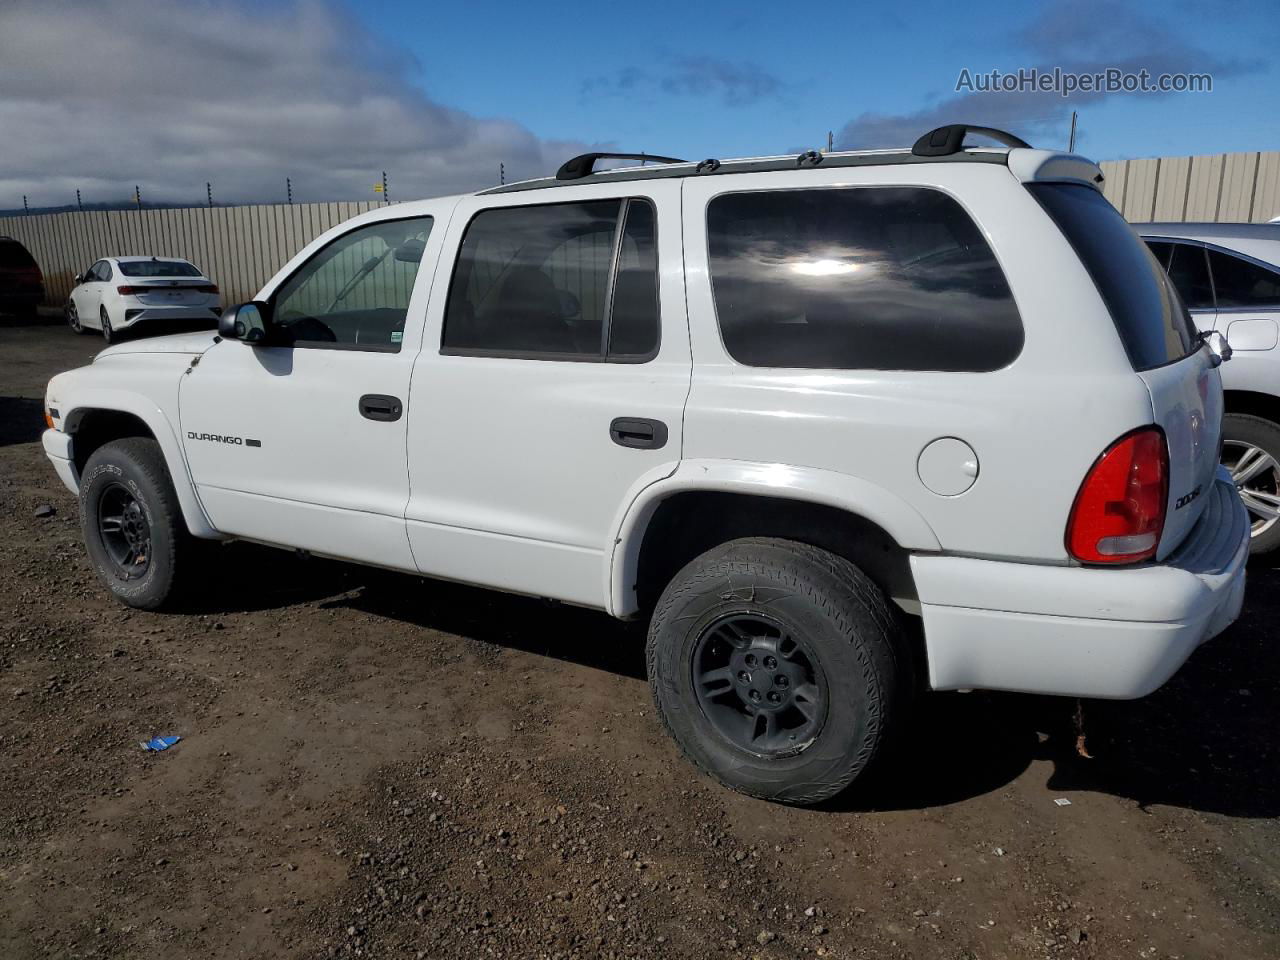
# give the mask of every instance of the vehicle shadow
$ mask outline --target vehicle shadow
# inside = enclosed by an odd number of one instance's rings
[[[1225,634],[1202,647],[1166,687],[1139,701],[1083,701],[1080,705],[1087,758],[1077,752],[1076,699],[991,693],[920,695],[908,725],[866,783],[825,805],[830,812],[921,809],[960,802],[1002,789],[1023,774],[1033,762],[1047,760],[1054,764],[1044,786],[1054,794],[1091,790],[1133,800],[1142,807],[1160,804],[1253,819],[1280,816],[1280,779],[1275,773],[1280,755],[1274,732],[1280,729],[1280,647],[1270,641],[1271,627],[1280,617],[1280,558],[1250,564],[1251,589],[1243,616]],[[511,649],[572,662],[638,680],[645,678],[644,625],[617,622],[604,614],[472,587],[328,561],[305,559],[266,548],[234,543],[226,548],[238,581],[255,586],[236,592],[234,605],[211,605],[204,613],[259,609],[311,599],[324,608],[346,608]]]
[[[38,441],[45,427],[43,403],[36,399],[21,397],[0,397],[0,446],[33,442]]]
[[[9,327],[55,326],[65,323],[65,316],[61,308],[40,306],[35,313],[25,314],[6,313],[0,310],[0,328]]]

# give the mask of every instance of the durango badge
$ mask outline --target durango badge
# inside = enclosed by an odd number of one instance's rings
[[[188,431],[187,435],[189,439],[252,447],[261,447],[261,442],[255,439],[224,435],[204,433],[199,433],[192,431]]]

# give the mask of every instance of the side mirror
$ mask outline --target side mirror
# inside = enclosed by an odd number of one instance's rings
[[[225,339],[241,340],[253,344],[264,342],[267,338],[269,326],[270,307],[264,302],[253,301],[227,308],[220,317],[218,323],[218,333]]]
[[[1201,332],[1200,339],[1210,350],[1210,362],[1212,366],[1216,367],[1231,359],[1233,351],[1226,337],[1221,331],[1215,330]]]
[[[396,261],[415,264],[420,263],[425,249],[425,242],[417,238],[410,238],[395,248],[394,257]]]
[[[78,273],[73,276],[73,282],[76,284],[80,284],[84,280],[84,275]]]

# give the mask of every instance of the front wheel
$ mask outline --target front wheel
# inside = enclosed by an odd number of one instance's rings
[[[1254,555],[1266,554],[1280,547],[1280,426],[1270,420],[1250,415],[1232,413],[1224,415],[1222,456],[1252,521],[1250,552]]]
[[[647,653],[650,684],[663,724],[692,763],[730,788],[756,797],[792,804],[815,804],[846,789],[875,760],[905,705],[905,688],[909,670],[896,621],[883,594],[854,564],[829,552],[791,541],[755,538],[727,542],[693,560],[666,586],[650,624]]]
[[[66,308],[66,316],[69,327],[75,334],[83,334],[85,331],[78,315],[77,309],[73,301],[69,301]]]
[[[117,599],[132,607],[151,610],[162,606],[176,593],[179,572],[185,571],[190,545],[171,478],[158,444],[151,438],[127,438],[106,443],[89,457],[80,485],[80,508],[82,531],[91,562],[100,577]]]

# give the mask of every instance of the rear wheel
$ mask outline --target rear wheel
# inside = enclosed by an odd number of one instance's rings
[[[893,614],[882,592],[851,562],[820,549],[785,540],[754,538],[728,542],[698,557],[677,574],[660,597],[651,622],[647,650],[650,683],[661,720],[687,757],[698,767],[731,788],[750,795],[784,803],[812,805],[847,788],[876,759],[905,704],[906,655]]]
[[[104,444],[89,457],[80,486],[81,525],[89,557],[101,579],[121,602],[142,609],[155,609],[165,604],[176,592],[179,572],[185,571],[192,544],[186,531],[171,478],[158,444],[151,438],[127,438]]]
[[[114,332],[112,329],[109,317],[105,308],[100,308],[100,320],[102,336],[108,344],[112,343],[115,338]]]
[[[1229,470],[1252,521],[1250,553],[1258,555],[1280,548],[1280,425],[1263,418],[1242,414],[1226,414],[1223,419],[1223,463]]]

